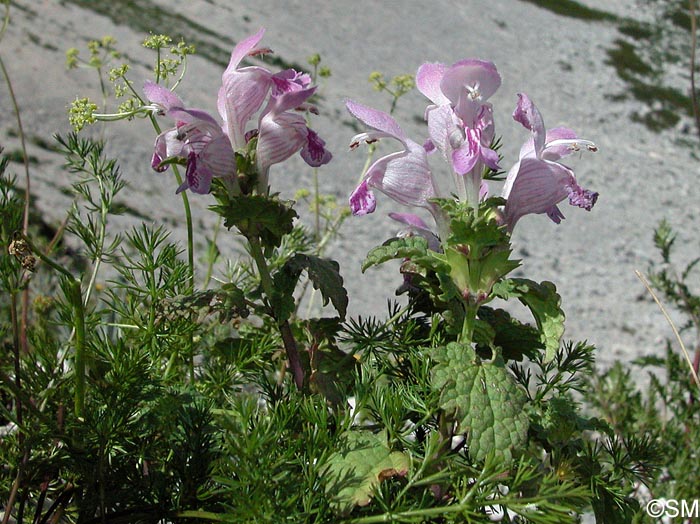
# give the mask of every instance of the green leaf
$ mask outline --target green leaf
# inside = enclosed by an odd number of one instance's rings
[[[400,258],[408,258],[413,259],[426,256],[427,250],[427,240],[419,236],[407,236],[409,237],[394,238],[387,241],[381,246],[371,249],[362,265],[362,271],[364,272],[370,267],[381,264],[387,261]]]
[[[280,245],[283,236],[291,232],[293,228],[293,220],[299,216],[291,206],[289,202],[283,202],[273,197],[258,195],[242,195],[230,197],[217,195],[221,203],[209,207],[224,219],[224,225],[229,229],[235,226],[245,237],[258,236],[265,247],[276,247]]]
[[[552,360],[558,350],[564,331],[565,314],[561,308],[561,298],[552,282],[545,281],[539,284],[528,279],[518,278],[512,278],[501,281],[493,287],[494,294],[504,299],[515,297],[531,310],[540,332],[540,338],[545,348],[545,361],[548,362]]]
[[[345,438],[340,450],[332,453],[322,474],[326,477],[326,491],[336,508],[343,512],[348,512],[355,506],[364,506],[370,503],[375,488],[384,480],[393,476],[407,474],[410,464],[409,457],[403,452],[391,451],[388,445],[385,432],[377,434],[365,430],[355,431],[345,432]]]
[[[474,338],[479,345],[500,347],[500,352],[505,361],[513,360],[522,361],[524,355],[532,359],[544,348],[539,331],[529,324],[524,324],[520,322],[503,309],[496,309],[486,306],[480,306],[478,314],[479,319],[490,326],[493,336],[486,340]]]
[[[292,295],[302,271],[306,271],[309,279],[312,283],[314,288],[321,292],[324,306],[331,302],[342,318],[346,316],[348,302],[348,296],[343,284],[343,279],[339,271],[339,264],[335,261],[305,254],[297,253],[287,261],[274,278],[275,294],[274,298],[276,315],[278,323],[288,319],[294,309],[294,299]]]
[[[466,434],[470,456],[476,460],[484,460],[492,451],[498,457],[511,460],[515,452],[524,446],[527,439],[528,417],[523,408],[527,399],[525,392],[518,386],[499,354],[492,361],[485,361],[479,358],[470,345],[464,345],[454,342],[444,347],[435,348],[434,356],[438,363],[433,370],[432,385],[434,389],[440,391],[440,407],[458,423],[458,431]]]
[[[204,309],[209,314],[218,313],[220,323],[228,322],[236,318],[246,318],[250,315],[249,305],[243,291],[233,283],[226,283],[218,290],[210,290],[196,291],[189,295],[180,295],[162,300],[162,317],[166,320],[171,320]]]

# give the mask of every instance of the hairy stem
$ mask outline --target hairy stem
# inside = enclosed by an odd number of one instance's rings
[[[471,344],[473,339],[474,329],[478,307],[473,305],[465,304],[465,314],[462,327],[462,330],[458,340],[461,344]]]

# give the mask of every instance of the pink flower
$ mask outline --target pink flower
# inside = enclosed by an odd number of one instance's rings
[[[435,104],[428,107],[426,113],[431,139],[444,155],[447,160],[451,160],[455,172],[464,176],[479,163],[485,164],[494,169],[498,169],[498,155],[489,147],[494,136],[492,107],[487,101],[496,91],[501,84],[501,78],[494,63],[476,59],[461,60],[448,68],[445,64],[423,64],[416,75],[416,83],[419,90]]]
[[[377,189],[403,205],[423,207],[432,210],[429,199],[437,196],[427,158],[427,154],[424,147],[407,138],[394,119],[386,113],[365,106],[351,100],[346,100],[346,106],[350,113],[373,130],[354,136],[350,146],[354,150],[362,142],[371,143],[383,138],[390,138],[398,141],[404,149],[385,156],[377,160],[370,166],[359,185],[350,196],[350,207],[354,215],[364,215],[375,211],[376,201],[372,189]]]
[[[495,92],[502,83],[494,63],[476,59],[466,59],[449,66],[439,63],[426,63],[419,68],[416,77],[417,88],[434,103],[426,109],[426,113],[431,141],[440,151],[453,168],[459,199],[471,201],[475,205],[481,181],[483,166],[498,170],[498,155],[490,146],[494,136],[492,106],[487,101]]]
[[[510,232],[522,216],[532,213],[546,213],[555,223],[559,223],[564,216],[558,207],[559,203],[568,197],[570,204],[590,211],[597,200],[598,193],[584,189],[578,184],[573,172],[570,168],[558,161],[572,152],[584,150],[594,152],[598,150],[593,142],[577,138],[575,133],[570,129],[561,127],[546,131],[542,117],[538,109],[525,94],[519,94],[519,100],[512,117],[532,132],[532,138],[521,147],[519,160],[508,173],[501,196],[507,199],[504,211],[504,220]]]
[[[259,32],[243,40],[233,50],[229,64],[222,76],[222,85],[219,91],[217,105],[222,124],[204,111],[185,108],[179,97],[164,87],[151,82],[146,83],[144,92],[156,111],[172,118],[176,123],[175,127],[162,133],[157,137],[151,166],[158,171],[167,170],[170,160],[184,159],[187,166],[185,180],[178,192],[188,188],[196,193],[209,193],[212,178],[223,178],[234,193],[240,192],[235,154],[249,155],[249,140],[256,136],[255,155],[258,174],[256,189],[261,193],[267,192],[269,166],[284,161],[298,151],[309,165],[316,167],[328,163],[332,157],[325,147],[325,142],[313,131],[307,127],[304,118],[294,111],[314,109],[306,102],[316,89],[309,86],[311,80],[308,75],[290,69],[274,74],[265,68],[256,66],[240,67],[241,61],[247,56],[257,53],[256,47],[265,33],[262,28]],[[257,129],[247,130],[248,122],[259,112]]]

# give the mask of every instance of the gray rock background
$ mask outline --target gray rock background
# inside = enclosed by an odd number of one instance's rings
[[[648,110],[636,99],[618,100],[630,89],[607,58],[620,35],[618,20],[648,17],[632,0],[585,0],[579,5],[605,11],[611,18],[598,21],[558,14],[523,0],[451,0],[387,2],[363,0],[290,1],[162,0],[119,2],[45,0],[12,4],[11,21],[0,47],[20,105],[32,155],[40,161],[32,166],[32,191],[38,207],[50,223],[59,224],[72,199],[64,190],[71,185],[70,175],[61,168],[62,159],[35,139],[69,131],[66,106],[79,95],[100,100],[96,74],[87,70],[65,71],[65,49],[78,46],[86,56],[85,42],[110,34],[134,63],[130,77],[138,87],[149,77],[151,55],[139,46],[148,32],[184,34],[196,39],[201,53],[193,58],[179,93],[189,105],[214,112],[220,77],[234,43],[264,26],[268,29],[263,43],[288,63],[305,64],[308,56],[318,52],[334,74],[321,83],[320,115],[312,123],[334,154],[334,162],[320,170],[320,188],[344,201],[354,187],[365,159],[363,151],[350,152],[347,145],[355,131],[342,103],[346,96],[376,108],[388,109],[388,96],[373,91],[366,78],[375,69],[387,76],[414,72],[425,61],[450,63],[470,56],[494,61],[504,84],[493,98],[497,131],[503,138],[504,169],[512,166],[527,132],[510,118],[518,92],[527,92],[540,109],[548,127],[566,125],[597,144],[600,152],[572,160],[580,183],[601,193],[592,213],[562,205],[566,220],[558,227],[543,216],[527,216],[518,225],[513,239],[517,255],[523,258],[522,274],[532,279],[556,282],[568,317],[566,337],[596,343],[601,366],[660,350],[671,331],[633,272],[644,269],[656,258],[651,231],[664,216],[676,227],[681,260],[690,260],[698,251],[698,161],[692,156],[697,147],[678,143],[679,137],[697,145],[686,116],[675,129],[655,133],[630,117]],[[118,155],[128,187],[121,195],[133,212],[113,220],[117,231],[145,220],[174,227],[174,237],[184,243],[184,219],[172,176],[151,172],[150,159],[154,134],[146,121],[108,125],[103,131],[112,155]],[[348,220],[329,254],[339,261],[350,295],[351,315],[383,314],[401,278],[389,265],[361,276],[359,266],[366,252],[396,232],[396,225],[385,215],[397,206],[381,194],[376,214]],[[311,187],[311,171],[299,160],[274,167],[270,178],[274,188],[290,199],[298,188]],[[416,90],[400,100],[395,116],[408,135],[421,142],[428,133],[421,121],[426,101]],[[0,85],[0,139],[7,151],[17,150],[16,126],[5,84]],[[206,209],[212,199],[191,195],[200,248],[216,221]],[[238,242],[223,230],[218,243],[225,255],[236,256]],[[22,181],[20,163],[13,169]],[[379,151],[391,151],[392,143]]]

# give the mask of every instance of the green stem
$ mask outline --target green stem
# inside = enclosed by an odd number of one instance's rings
[[[461,333],[457,341],[463,344],[471,344],[473,340],[474,330],[478,307],[470,304],[464,304],[465,314]]]
[[[21,372],[20,349],[20,330],[17,315],[17,292],[11,291],[11,318],[13,338],[13,352],[15,379],[15,385],[18,392],[22,392]],[[17,424],[20,429],[18,436],[19,443],[22,445],[24,440],[23,425],[23,416],[22,401],[20,395],[15,395],[15,403]]]
[[[85,394],[85,385],[86,381],[85,372],[85,314],[82,297],[81,288],[81,282],[74,278],[70,284],[70,298],[74,311],[75,343],[75,362],[74,366],[75,380],[75,403],[74,410],[77,418],[82,419],[84,414]]]
[[[320,216],[320,199],[318,173],[318,169],[314,167],[313,172],[314,195],[315,226],[315,239],[317,243],[319,242],[321,237]]]
[[[190,291],[194,291],[194,252],[192,215],[188,197],[186,191],[181,191],[180,193],[182,200],[185,213],[187,234],[188,265],[190,270]],[[183,183],[183,179],[176,165],[173,165],[173,170],[179,187]],[[161,129],[152,113],[149,117],[156,132],[160,135]]]
[[[194,253],[193,230],[193,226],[191,210],[186,190],[180,193],[182,200],[186,218],[187,240],[188,264],[190,271],[190,291],[194,291]],[[179,187],[182,184],[183,180],[176,166],[173,166],[173,170]]]
[[[16,120],[18,127],[20,142],[23,155],[23,162],[25,174],[25,189],[22,232],[25,236],[28,232],[31,192],[31,180],[29,166],[29,158],[26,145],[26,139],[21,117],[21,114],[12,83],[9,74],[1,57],[0,58],[0,66],[8,89]],[[22,292],[22,304],[20,330],[20,340],[22,352],[26,353],[28,349],[27,333],[28,321],[29,299],[29,283]],[[9,21],[9,4],[8,4],[0,38],[4,35],[5,30]]]
[[[225,522],[225,515],[215,513],[201,510],[187,510],[179,512],[174,516],[181,518],[188,519],[193,519],[206,520],[216,522]]]
[[[192,215],[188,197],[186,191],[180,191],[186,220],[187,240],[188,266],[189,270],[189,292],[193,292],[195,287],[194,280],[194,255],[193,226]],[[189,364],[190,376],[194,382],[194,355],[193,346],[194,348],[193,334],[190,332],[189,339],[190,360]],[[169,377],[174,368],[177,358],[176,350],[175,349],[166,367],[165,378]],[[182,177],[176,165],[173,165],[173,171],[175,175],[178,187],[182,185],[183,181]],[[161,129],[152,113],[149,117],[156,132],[160,135]]]
[[[74,279],[73,275],[66,269],[55,262],[49,257],[40,250],[36,248],[27,236],[23,234],[17,236],[25,242],[34,255],[36,255],[41,261],[60,273],[70,279]]]
[[[100,222],[98,236],[96,244],[97,245],[96,254],[93,264],[92,272],[85,292],[84,302],[84,306],[87,307],[91,295],[94,288],[99,270],[101,265],[106,235],[107,216],[109,212],[109,208],[106,204],[103,196],[101,200]],[[104,189],[102,179],[98,177],[98,182],[100,189],[100,194],[104,196]]]
[[[695,0],[689,0],[689,12],[691,24],[691,40],[690,63],[690,75],[691,99],[694,117],[698,134],[700,135],[700,110],[698,107],[698,102],[696,93],[695,78],[695,62],[697,38],[697,23],[695,11]]]
[[[303,390],[304,378],[304,373],[299,356],[298,348],[289,324],[288,320],[279,322],[275,315],[273,308],[269,306],[271,315],[277,322],[282,338],[290,368],[292,372],[296,386],[299,390]],[[274,295],[274,287],[271,275],[258,238],[252,235],[248,237],[251,255],[255,262],[260,276],[262,288],[270,305]]]
[[[211,280],[213,272],[214,266],[219,257],[217,252],[218,250],[216,243],[221,226],[221,217],[219,219],[213,233],[213,237],[209,245],[207,261],[207,267],[203,284],[203,289],[207,288]]]
[[[74,313],[73,326],[75,337],[75,364],[74,368],[75,378],[75,413],[78,418],[82,418],[84,411],[85,387],[85,313],[81,288],[81,281],[73,276],[70,272],[55,262],[41,251],[37,249],[25,235],[19,235],[27,244],[30,250],[43,262],[53,269],[57,271],[68,279],[69,287],[67,297],[73,308]]]

